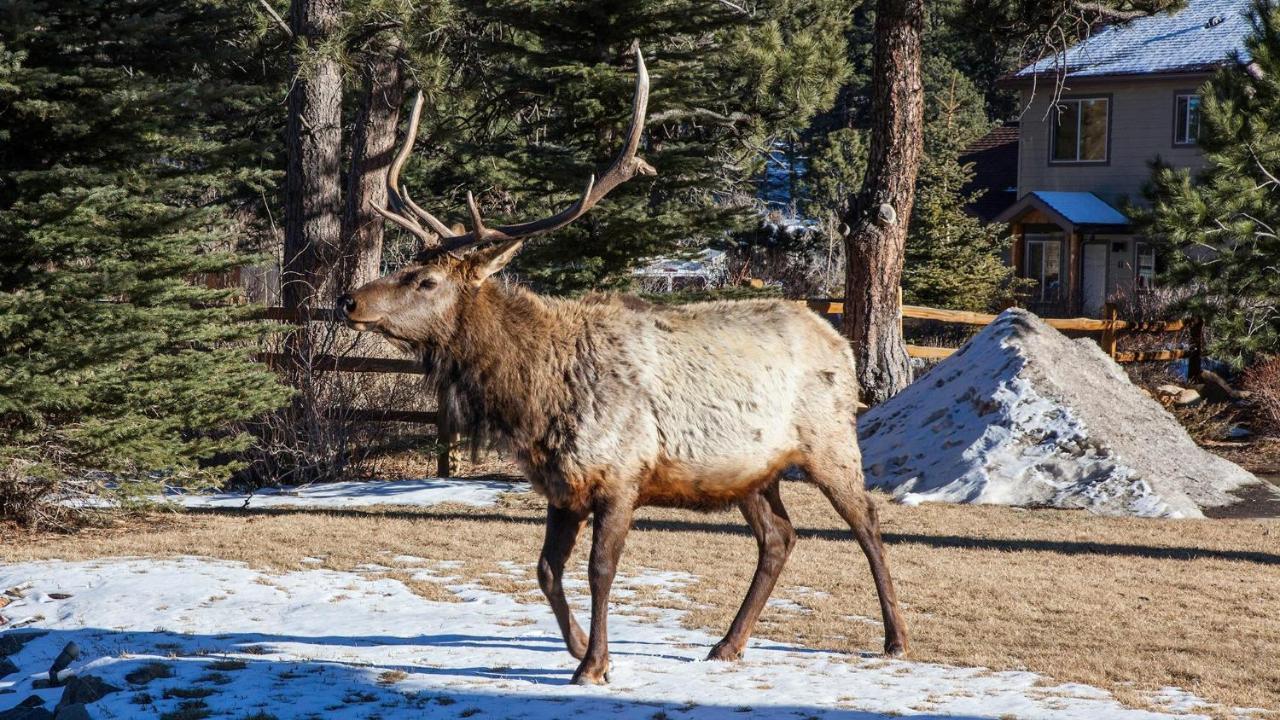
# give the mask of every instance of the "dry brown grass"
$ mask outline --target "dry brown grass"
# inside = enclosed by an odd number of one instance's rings
[[[1000,669],[1030,669],[1063,681],[1084,682],[1110,689],[1129,702],[1139,702],[1141,691],[1176,685],[1228,706],[1280,707],[1280,520],[1171,521],[1105,518],[1064,511],[1029,511],[977,506],[898,507],[881,501],[884,530],[917,659]],[[533,569],[543,530],[540,499],[510,495],[497,509],[454,506],[338,513],[309,511],[177,516],[162,524],[89,530],[76,535],[29,535],[0,539],[0,559],[7,561],[135,555],[207,555],[279,570],[314,568],[317,556],[325,567],[346,571],[366,562],[394,566],[390,556],[402,554],[462,562],[449,572],[528,599],[538,599]],[[788,483],[783,492],[802,538],[774,596],[804,609],[768,608],[758,635],[833,650],[875,653],[882,641],[875,598],[863,558],[830,507],[809,487]],[[741,600],[754,565],[755,547],[736,513],[708,514],[642,509],[623,561],[623,574],[650,568],[682,571],[697,577],[681,590],[688,600],[642,586],[628,603],[687,608],[686,624],[723,632]],[[417,582],[413,588],[436,600],[444,595],[432,583]],[[579,548],[570,577],[584,579],[583,550]],[[517,561],[522,569],[514,574],[502,561]]]

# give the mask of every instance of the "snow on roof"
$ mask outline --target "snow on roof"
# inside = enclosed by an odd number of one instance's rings
[[[1029,194],[1038,198],[1072,223],[1076,225],[1124,225],[1129,223],[1127,216],[1090,192],[1042,191],[1034,191]]]
[[[1207,71],[1224,64],[1234,51],[1247,58],[1244,40],[1252,31],[1249,16],[1252,0],[1189,0],[1181,11],[1161,13],[1106,27],[1068,49],[1064,55],[1052,55],[1019,70],[1013,78],[1028,78],[1041,74],[1056,74],[1066,69],[1068,77],[1079,77]]]

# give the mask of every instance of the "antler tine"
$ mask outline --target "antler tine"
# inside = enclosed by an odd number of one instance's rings
[[[453,237],[453,231],[445,224],[430,213],[417,205],[410,197],[406,189],[402,187],[399,193],[401,199],[407,207],[422,218],[432,230],[441,237]]]
[[[521,239],[552,231],[568,224],[587,212],[614,188],[638,174],[655,175],[656,171],[650,164],[636,155],[643,132],[649,91],[649,75],[640,49],[636,45],[635,52],[637,77],[633,101],[633,110],[623,147],[598,182],[593,174],[589,180],[584,194],[571,206],[550,217],[515,225],[484,228],[470,196],[468,201],[476,231],[452,237],[445,237],[441,244],[442,248],[454,254],[482,242]]]
[[[442,237],[451,237],[453,234],[445,224],[414,203],[400,182],[400,173],[410,157],[419,131],[421,116],[425,101],[424,92],[418,91],[411,112],[406,137],[389,170],[387,180],[389,202],[394,211],[383,208],[374,208],[384,217],[408,230],[420,239],[429,247],[438,246]],[[427,223],[429,230],[421,227],[415,215]]]
[[[440,235],[421,227],[407,218],[382,207],[373,206],[374,210],[384,218],[391,221],[405,229],[417,237],[428,247],[433,247],[440,244]]]

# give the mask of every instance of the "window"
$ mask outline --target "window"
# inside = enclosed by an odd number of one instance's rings
[[[1061,298],[1060,294],[1062,287],[1062,242],[1053,235],[1044,235],[1034,239],[1028,234],[1026,244],[1027,255],[1026,276],[1037,283],[1032,297],[1039,302],[1058,302]]]
[[[1135,286],[1138,290],[1148,290],[1154,287],[1156,271],[1156,265],[1155,246],[1149,243],[1136,243],[1136,263]]]
[[[1199,122],[1200,96],[1195,94],[1179,94],[1175,96],[1174,145],[1193,145],[1198,141]]]
[[[1051,161],[1056,162],[1107,162],[1109,123],[1109,98],[1104,98],[1066,99],[1059,101],[1052,129],[1051,148]]]

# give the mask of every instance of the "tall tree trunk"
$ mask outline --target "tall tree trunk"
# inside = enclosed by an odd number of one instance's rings
[[[342,0],[293,0],[290,11],[290,25],[295,39],[302,44],[293,57],[294,82],[289,94],[286,139],[288,159],[285,188],[285,237],[282,278],[282,300],[286,307],[327,303],[332,293],[332,276],[340,244],[341,73],[337,60],[323,55],[322,45],[338,32]]]
[[[901,330],[899,290],[903,266],[904,246],[914,199],[914,189],[922,150],[923,94],[921,75],[921,40],[923,25],[923,0],[878,0],[876,8],[871,127],[867,172],[858,195],[851,201],[846,223],[851,229],[845,240],[846,272],[844,329],[853,344],[863,403],[874,405],[887,400],[911,382],[911,370]]]
[[[387,199],[387,176],[395,151],[396,130],[404,94],[400,39],[393,38],[371,48],[364,63],[362,96],[354,130],[351,165],[348,175],[346,203],[342,223],[343,248],[339,280],[342,290],[355,288],[380,276],[384,226],[382,217],[372,208],[385,206]]]

